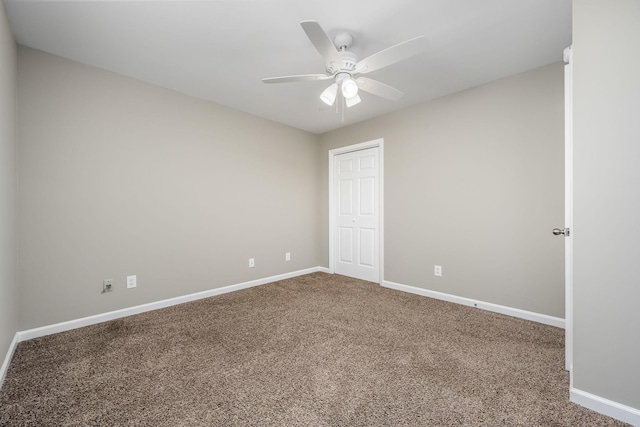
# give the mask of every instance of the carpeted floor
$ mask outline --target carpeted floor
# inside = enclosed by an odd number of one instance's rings
[[[374,284],[336,275],[316,273],[20,343],[17,348],[0,395],[0,425],[183,426],[575,426],[619,426],[626,425],[568,402],[568,374],[563,370],[564,330],[384,288]]]

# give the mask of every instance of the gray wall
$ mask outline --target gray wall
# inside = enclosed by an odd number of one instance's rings
[[[19,172],[18,177],[20,310],[21,330],[320,265],[318,242],[318,149],[317,136],[233,110],[27,48],[18,49]],[[114,278],[114,292],[101,294],[103,278]],[[126,290],[125,276],[137,274],[138,288]],[[256,257],[256,268],[248,269],[249,257]],[[285,251],[291,251],[292,261],[285,262]]]
[[[552,229],[564,224],[564,121],[563,66],[557,63],[322,135],[321,174],[323,227],[321,231],[323,263],[328,266],[327,220],[327,153],[329,149],[380,138],[385,140],[384,212],[385,218],[385,280],[564,318],[563,240],[550,234]],[[432,272],[435,264],[443,266],[443,277],[437,279]]]
[[[245,114],[27,48],[19,48],[19,243],[21,298],[21,330],[157,300],[328,263],[327,230],[327,149],[385,137],[386,280],[560,317],[564,314],[562,239],[552,237],[550,229],[563,223],[563,81],[561,64],[551,65],[318,137]],[[103,278],[115,279],[114,293],[100,295]],[[138,274],[139,288],[125,290],[125,275]],[[443,265],[444,277],[437,279],[433,276],[433,264]],[[248,257],[256,257],[257,268],[247,269]],[[292,251],[292,262],[284,262],[284,251]]]
[[[603,2],[598,0],[582,0],[573,3],[574,111],[574,318],[574,387],[614,401],[640,409],[640,341],[638,330],[640,323],[640,264],[638,260],[640,252],[640,117],[640,3],[636,0],[619,0]]]
[[[18,330],[18,291],[17,268],[16,223],[16,92],[17,65],[16,45],[9,28],[4,9],[4,5],[0,1],[0,365],[15,334]]]

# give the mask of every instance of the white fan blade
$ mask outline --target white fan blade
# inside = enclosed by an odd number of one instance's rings
[[[322,57],[327,65],[332,62],[341,63],[341,58],[333,43],[329,37],[319,24],[317,21],[302,21],[300,24],[310,40]]]
[[[368,73],[385,67],[401,61],[417,54],[425,50],[428,45],[427,39],[423,36],[420,36],[401,43],[397,44],[372,55],[358,62],[356,66],[355,73]]]
[[[305,75],[298,75],[286,76],[267,78],[262,79],[262,83],[282,83],[290,82],[311,81],[327,80],[334,76],[323,74],[307,74]]]
[[[361,90],[368,92],[372,94],[389,100],[396,101],[400,99],[403,95],[403,93],[397,89],[379,81],[375,80],[365,77],[360,77],[355,79],[356,82]]]

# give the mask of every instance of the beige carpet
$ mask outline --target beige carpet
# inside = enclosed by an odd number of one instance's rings
[[[563,330],[471,308],[386,289],[373,284],[340,276],[317,273],[24,342],[18,346],[0,394],[0,426],[90,425],[95,426],[359,426],[618,426],[625,425],[568,402],[568,375],[563,368]]]

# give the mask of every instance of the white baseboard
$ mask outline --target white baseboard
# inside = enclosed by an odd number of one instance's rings
[[[384,281],[380,284],[385,287],[406,292],[464,305],[511,316],[544,324],[565,329],[565,320],[561,318],[495,304],[471,299],[407,285],[400,284],[388,281]]]
[[[8,369],[9,365],[19,341],[18,333],[16,333],[10,345],[1,367],[0,368],[0,387],[1,389]]]
[[[633,425],[633,426],[640,427],[640,409],[633,408],[601,397],[572,387],[570,390],[570,401],[585,407],[594,411]]]
[[[120,318],[196,300],[261,285],[316,272],[326,272],[324,267],[314,267],[311,268],[250,281],[182,296],[136,306],[113,311],[55,324],[45,326],[23,331],[17,333],[18,342],[79,328]]]

